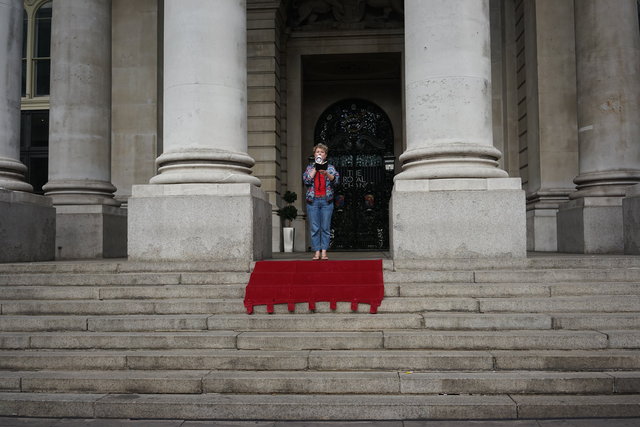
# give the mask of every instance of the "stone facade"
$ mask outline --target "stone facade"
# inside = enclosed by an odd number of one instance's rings
[[[56,211],[55,220],[40,212],[36,235],[49,249],[35,253],[32,236],[10,244],[25,248],[0,251],[4,260],[118,257],[146,260],[260,259],[282,249],[281,220],[276,214],[286,190],[298,193],[295,250],[304,251],[308,246],[301,174],[313,145],[317,122],[328,107],[344,99],[363,99],[383,109],[393,129],[392,150],[386,153],[396,184],[389,191],[388,249],[396,259],[524,257],[528,251],[595,253],[636,253],[640,244],[638,191],[630,188],[640,180],[640,42],[637,0],[408,0],[370,1],[188,0],[54,0],[51,36],[51,95],[36,100],[49,115],[48,181],[41,196],[17,197],[8,193],[31,193],[27,168],[20,160],[20,0],[0,4],[9,13],[0,13],[0,60],[3,64],[0,151],[1,216],[11,215],[13,229],[33,229],[35,220],[17,218],[15,203]],[[28,0],[23,3],[27,11],[46,4],[46,0]],[[35,105],[28,96],[22,100],[23,112]]]

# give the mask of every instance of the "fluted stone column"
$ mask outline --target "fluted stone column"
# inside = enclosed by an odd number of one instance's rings
[[[111,183],[110,155],[111,137],[111,0],[58,0],[53,3],[49,160],[49,182],[43,187],[46,195],[51,197],[57,212],[56,257],[67,258],[119,257],[126,255],[126,212],[118,208],[119,204],[114,198],[115,187]]]
[[[53,259],[54,253],[55,213],[50,201],[44,197],[32,194],[33,187],[25,181],[26,166],[20,162],[20,99],[21,77],[22,22],[23,6],[22,0],[0,0],[0,76],[0,262],[19,261],[37,261]]]
[[[165,0],[164,21],[164,151],[157,159],[158,173],[147,186],[134,186],[132,196],[129,200],[129,257],[142,260],[174,260],[178,261],[223,259],[248,261],[271,255],[271,208],[265,193],[259,189],[260,180],[250,174],[254,161],[247,153],[247,97],[246,2],[235,0]]]
[[[581,0],[575,2],[579,156],[579,174],[574,180],[577,191],[571,195],[572,200],[560,208],[558,216],[558,243],[560,252],[599,253],[613,253],[622,252],[624,248],[622,202],[628,186],[640,182],[640,81],[640,38],[638,30],[637,0]]]
[[[22,17],[23,9],[22,2],[18,0],[0,0],[0,60],[2,76],[0,80],[0,187],[10,190],[33,192],[32,186],[25,181],[26,166],[20,162],[20,102],[21,68],[22,28]]]
[[[490,257],[504,256],[521,257],[526,253],[525,230],[525,205],[519,179],[510,179],[505,171],[498,168],[499,150],[493,147],[491,111],[489,0],[468,1],[462,0],[406,0],[405,5],[405,82],[407,149],[400,157],[404,169],[395,179],[391,208],[392,250],[395,259]]]

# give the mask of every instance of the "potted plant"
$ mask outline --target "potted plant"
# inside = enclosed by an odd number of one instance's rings
[[[278,210],[277,213],[285,221],[285,225],[283,228],[283,232],[284,252],[293,252],[295,233],[295,229],[291,227],[291,223],[297,216],[298,210],[293,204],[297,199],[297,194],[294,192],[286,191],[282,198],[288,204]]]

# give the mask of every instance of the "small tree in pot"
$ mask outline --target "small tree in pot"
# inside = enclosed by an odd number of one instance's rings
[[[283,228],[284,252],[292,252],[295,232],[295,228],[291,227],[291,223],[297,216],[298,210],[293,204],[297,199],[297,194],[294,192],[286,191],[283,198],[287,205],[277,210],[277,214],[285,220],[285,227]]]

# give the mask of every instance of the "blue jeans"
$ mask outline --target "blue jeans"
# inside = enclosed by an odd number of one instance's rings
[[[313,251],[327,250],[329,248],[330,238],[331,219],[334,207],[332,202],[329,202],[326,198],[322,197],[320,198],[314,198],[313,202],[307,205],[307,213],[310,225],[311,241],[311,247]]]

